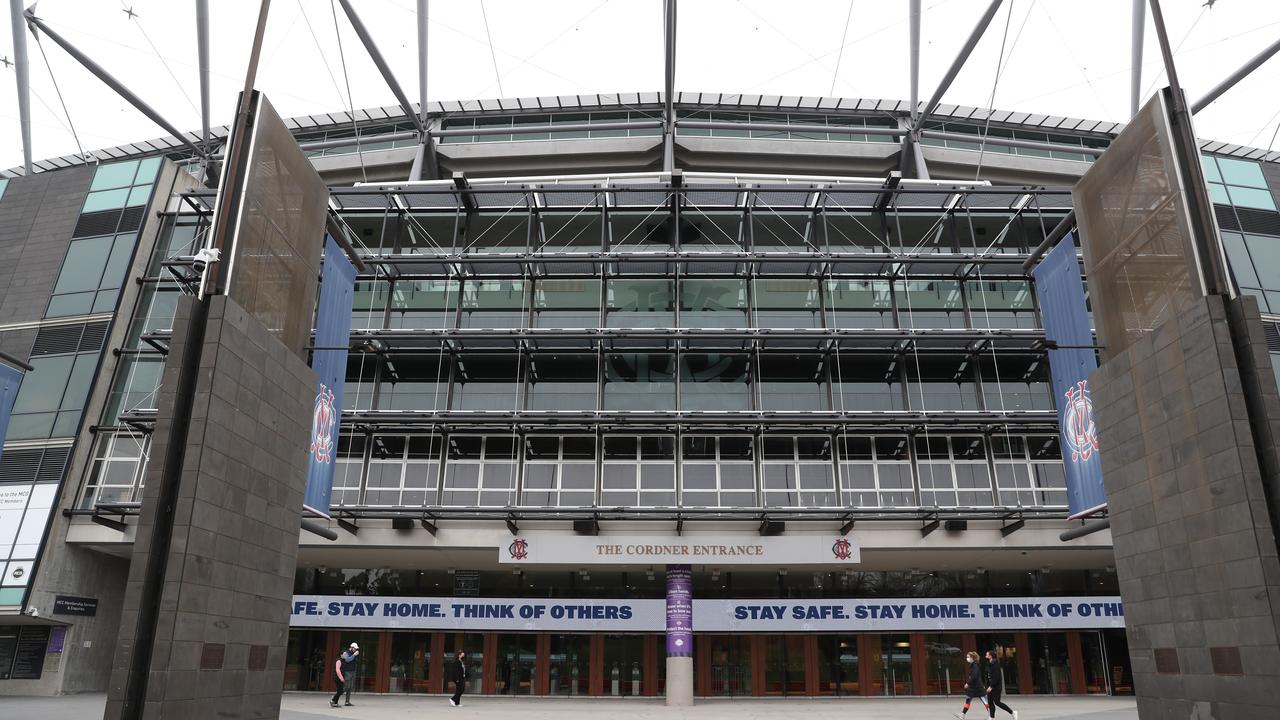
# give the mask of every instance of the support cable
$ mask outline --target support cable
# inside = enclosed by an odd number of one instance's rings
[[[835,87],[841,63],[849,26],[853,10],[854,0],[850,0],[845,22],[838,54],[833,72],[832,79],[828,96],[834,96]]]
[[[994,102],[999,82],[1005,66],[1005,51],[1009,28],[1015,2],[1010,0],[1003,36],[988,104],[988,109],[983,127],[978,160],[974,176],[975,181],[979,179],[985,155],[985,149],[988,140],[991,118],[994,113]],[[1018,37],[1015,36],[1014,46],[1016,47]],[[1013,48],[1010,48],[1009,53],[1012,57]],[[1018,38],[1022,33],[1020,28]],[[1023,25],[1025,28],[1025,17]]]
[[[186,91],[184,86],[178,79],[165,59],[160,53],[157,48],[148,35],[142,25],[138,15],[132,11],[130,7],[126,5],[125,0],[120,0],[122,8],[126,11],[129,17],[133,22],[153,52],[190,106],[199,115],[200,111]]]
[[[67,123],[77,147],[78,153],[83,160],[87,161],[90,157],[85,154],[77,133],[66,106],[65,102],[55,75],[49,62],[39,34],[33,33],[38,48],[48,71],[64,114],[67,120]]]
[[[501,77],[496,60],[496,56],[486,12],[484,0],[479,0],[479,5],[481,10],[486,36],[488,46],[490,53],[500,98],[505,96],[502,86]]]
[[[341,38],[341,33],[336,12],[336,7],[334,0],[330,0],[333,19],[347,94],[348,111],[350,115],[355,136],[356,152],[360,165],[363,181],[368,182],[367,174],[363,158],[363,152],[360,146],[360,131],[356,120],[353,100],[350,88],[349,75],[345,61],[345,55]]]

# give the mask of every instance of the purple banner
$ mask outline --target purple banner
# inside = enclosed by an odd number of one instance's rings
[[[666,571],[666,652],[668,657],[691,657],[693,653],[692,630],[693,607],[691,566],[687,565],[668,565]]]
[[[51,654],[64,652],[65,641],[67,630],[67,626],[53,626],[51,630],[46,651]]]

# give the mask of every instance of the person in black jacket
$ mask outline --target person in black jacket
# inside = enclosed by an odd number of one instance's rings
[[[964,686],[965,700],[962,712],[954,714],[956,718],[964,719],[974,698],[980,698],[985,708],[987,706],[985,685],[983,680],[978,653],[972,651],[966,654],[966,660],[969,664]]]
[[[1000,668],[998,657],[995,651],[989,649],[986,653],[987,662],[987,677],[986,688],[990,717],[994,719],[997,706],[1012,715],[1013,720],[1017,720],[1019,714],[1001,701],[1001,697],[1003,689],[1003,678]]]
[[[445,678],[454,682],[454,692],[450,700],[451,704],[456,707],[460,705],[465,686],[467,671],[465,660],[465,652],[459,648],[453,659],[446,661]]]

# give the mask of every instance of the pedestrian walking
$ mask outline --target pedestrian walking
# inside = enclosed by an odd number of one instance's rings
[[[986,689],[990,718],[995,718],[997,706],[1011,715],[1013,720],[1017,720],[1018,713],[1002,702],[1001,697],[1003,689],[1003,678],[997,653],[990,649],[986,653],[987,662],[987,676]]]
[[[461,702],[461,698],[464,691],[467,674],[467,670],[465,660],[465,652],[460,649],[456,651],[454,659],[447,662],[446,677],[454,683],[454,692],[450,700],[452,706],[460,706]]]
[[[957,718],[964,719],[974,698],[980,698],[985,708],[987,706],[986,693],[981,670],[978,653],[971,651],[965,655],[969,665],[964,686],[965,700],[962,712],[953,714]]]
[[[331,707],[340,707],[338,702],[343,693],[347,693],[346,705],[350,707],[350,692],[356,660],[359,654],[359,647],[353,641],[345,652],[341,653],[335,661],[334,668],[337,688],[330,702]]]

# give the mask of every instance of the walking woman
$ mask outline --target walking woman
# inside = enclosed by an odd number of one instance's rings
[[[455,654],[455,658],[447,662],[446,673],[446,678],[450,680],[454,683],[454,692],[450,700],[453,706],[460,706],[462,695],[464,691],[467,673],[465,658],[465,652],[459,648]]]
[[[1000,667],[997,653],[993,650],[988,650],[986,654],[987,662],[987,676],[986,689],[989,706],[990,717],[995,718],[997,706],[1012,715],[1013,720],[1017,720],[1018,713],[1002,702],[1001,697],[1003,689],[1003,678]]]
[[[976,652],[971,651],[965,655],[969,665],[964,686],[965,700],[962,712],[954,714],[956,718],[964,719],[974,698],[979,698],[986,708],[986,693],[979,661],[980,657]]]

